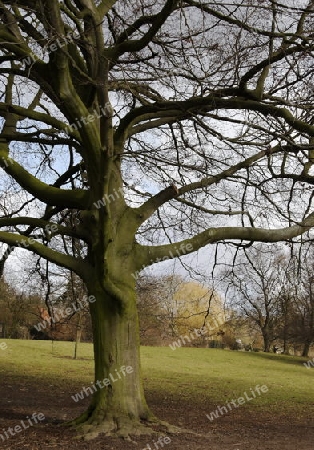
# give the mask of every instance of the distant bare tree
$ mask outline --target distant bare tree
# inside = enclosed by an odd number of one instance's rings
[[[280,305],[279,301],[286,283],[286,273],[285,269],[287,263],[284,255],[274,251],[274,249],[269,249],[258,246],[247,249],[241,257],[239,257],[233,268],[227,271],[224,276],[230,289],[228,294],[232,306],[243,312],[250,320],[254,322],[259,329],[263,337],[264,343],[264,352],[270,352],[273,341],[278,338],[279,334],[280,318]]]
[[[312,247],[312,243],[308,244],[304,244],[293,261],[293,266],[291,269],[290,281],[289,285],[290,289],[290,296],[294,297],[290,305],[289,312],[290,321],[288,322],[289,328],[289,334],[291,342],[298,344],[303,346],[302,352],[302,356],[308,356],[311,345],[314,343],[314,277],[313,273],[314,255]]]

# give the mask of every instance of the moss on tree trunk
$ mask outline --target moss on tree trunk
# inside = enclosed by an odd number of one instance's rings
[[[87,391],[93,394],[88,410],[72,423],[79,425],[79,430],[86,438],[93,438],[100,433],[104,433],[108,435],[117,435],[125,438],[132,434],[150,433],[152,430],[147,427],[148,423],[155,420],[147,405],[144,394],[141,376],[140,360],[139,329],[136,305],[135,289],[124,293],[129,296],[122,310],[114,307],[116,300],[101,289],[90,289],[90,295],[96,296],[96,301],[91,304],[91,312],[94,340],[95,374],[95,379]]]

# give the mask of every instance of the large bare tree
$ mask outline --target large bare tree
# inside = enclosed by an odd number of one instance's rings
[[[224,278],[228,280],[227,284],[230,289],[229,296],[231,305],[237,308],[246,317],[251,321],[260,332],[263,338],[264,344],[264,352],[270,352],[273,343],[279,336],[280,314],[279,312],[280,308],[279,304],[284,293],[288,280],[286,272],[288,264],[283,253],[274,248],[270,249],[265,249],[260,245],[245,250],[244,254],[239,257],[233,267],[225,272]]]
[[[166,258],[175,258],[220,241],[246,242],[253,241],[271,242],[291,239],[309,230],[314,224],[312,196],[314,152],[313,99],[313,1],[241,0],[203,2],[199,0],[136,0],[132,2],[108,0],[0,0],[1,102],[0,164],[5,173],[0,184],[3,195],[0,240],[9,246],[3,256],[5,260],[17,246],[30,251],[57,265],[65,267],[79,275],[96,301],[90,304],[94,336],[95,382],[108,377],[123,366],[132,366],[133,371],[116,382],[96,391],[87,410],[75,423],[82,424],[85,432],[127,435],[155,420],[145,401],[140,373],[138,324],[135,294],[135,274],[145,267]],[[82,257],[72,254],[69,243],[73,237],[87,247]]]

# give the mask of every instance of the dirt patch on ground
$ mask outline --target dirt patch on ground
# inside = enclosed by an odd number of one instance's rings
[[[110,438],[103,436],[89,442],[74,439],[76,435],[73,430],[63,427],[62,423],[77,416],[87,407],[88,399],[75,403],[70,396],[76,393],[75,386],[72,392],[66,392],[62,384],[49,384],[43,381],[28,379],[26,373],[24,379],[12,379],[2,376],[0,388],[0,435],[10,427],[13,428],[35,412],[44,414],[45,420],[39,425],[35,425],[4,440],[0,436],[0,448],[16,450],[26,449],[33,450],[49,449],[76,450],[121,450],[158,450],[162,448],[166,450],[291,450],[314,450],[314,431],[313,418],[300,418],[289,415],[280,417],[268,413],[263,415],[256,409],[249,411],[244,408],[237,409],[210,422],[206,415],[215,409],[217,405],[204,403],[201,399],[197,402],[184,400],[151,392],[147,392],[147,400],[154,413],[160,418],[182,428],[191,430],[194,434],[167,435],[170,440],[163,441],[163,447],[157,441],[158,437],[135,437],[133,442]]]

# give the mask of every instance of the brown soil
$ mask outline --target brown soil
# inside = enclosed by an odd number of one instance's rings
[[[4,441],[0,436],[0,448],[16,450],[44,450],[48,449],[77,450],[91,449],[96,450],[158,450],[162,448],[168,450],[314,450],[314,426],[312,417],[302,418],[287,416],[278,417],[268,413],[262,415],[257,409],[249,411],[244,408],[236,409],[212,422],[206,418],[206,414],[216,409],[217,405],[207,404],[203,401],[194,401],[168,397],[148,392],[147,399],[152,411],[160,418],[174,425],[191,430],[193,434],[182,433],[168,436],[172,441],[163,441],[163,447],[157,443],[158,436],[134,438],[132,442],[107,437],[103,435],[92,441],[77,440],[75,431],[62,426],[62,422],[75,418],[87,407],[88,399],[75,403],[70,397],[78,391],[66,392],[60,381],[53,385],[46,384],[42,381],[29,379],[25,375],[24,379],[11,379],[7,377],[1,377],[0,394],[0,435],[10,427],[13,428],[35,412],[45,414],[45,420],[39,425],[35,425],[14,435]]]

